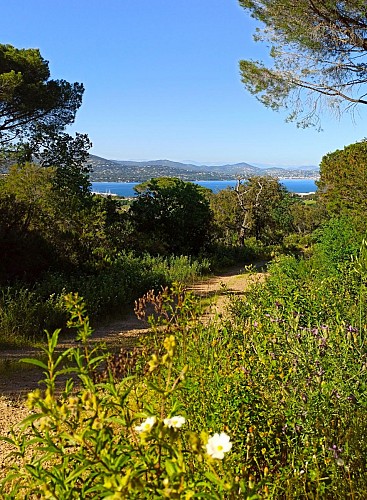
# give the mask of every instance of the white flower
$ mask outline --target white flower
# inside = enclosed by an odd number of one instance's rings
[[[150,417],[148,417],[141,425],[137,426],[135,426],[135,430],[139,433],[141,433],[146,432],[146,433],[150,432],[156,421],[156,417],[154,416]]]
[[[232,444],[229,437],[226,433],[222,432],[221,434],[216,433],[211,437],[209,439],[206,448],[208,455],[213,458],[220,459],[224,459],[224,453],[228,452],[232,448]]]
[[[164,419],[164,425],[167,427],[176,429],[180,428],[184,425],[186,420],[185,419],[183,416],[178,416],[180,415]]]

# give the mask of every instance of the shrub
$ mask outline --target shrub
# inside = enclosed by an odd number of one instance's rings
[[[3,343],[13,343],[18,340],[27,339],[35,340],[41,338],[45,329],[52,330],[57,327],[64,328],[66,323],[66,315],[62,305],[61,297],[70,292],[77,292],[84,297],[93,322],[97,323],[113,317],[119,317],[126,312],[127,306],[131,306],[138,297],[150,289],[160,289],[175,282],[191,282],[201,275],[209,272],[210,264],[208,260],[204,259],[198,261],[185,256],[173,257],[154,257],[148,254],[138,257],[131,254],[119,254],[112,260],[106,261],[105,265],[92,270],[88,273],[82,271],[77,274],[51,273],[44,275],[43,279],[31,288],[22,285],[9,287],[5,290],[0,298],[0,338]]]
[[[81,340],[83,347],[69,349],[55,358],[58,331],[48,336],[47,361],[27,360],[45,371],[44,391],[37,390],[29,394],[28,401],[32,414],[22,422],[10,438],[3,438],[17,449],[15,453],[24,465],[14,463],[9,466],[10,472],[1,484],[1,491],[5,499],[38,496],[45,498],[103,498],[108,499],[135,498],[192,498],[203,495],[209,498],[235,497],[241,487],[245,493],[247,488],[245,484],[238,485],[228,472],[224,472],[222,461],[232,445],[226,432],[215,433],[211,436],[205,432],[197,433],[190,430],[191,424],[182,414],[185,409],[171,402],[185,377],[187,366],[177,373],[175,367],[176,340],[174,335],[169,335],[170,325],[163,323],[168,329],[160,352],[153,354],[148,364],[149,370],[142,379],[134,374],[117,381],[112,370],[101,372],[100,368],[107,358],[96,349],[89,350],[86,343],[91,332],[82,301],[78,297],[69,295],[66,299],[72,316],[69,325],[77,328],[77,339]],[[161,305],[170,316],[174,315],[178,326],[182,312],[184,317],[188,311],[184,303],[174,306],[167,294]],[[76,375],[77,383],[70,377],[62,387],[57,396],[56,385],[58,378],[71,373]]]
[[[232,316],[216,319],[204,326],[197,301],[179,287],[145,294],[137,304],[137,314],[144,317],[150,305],[155,312],[150,317],[151,333],[133,364],[125,352],[111,359],[99,348],[89,349],[86,342],[91,329],[78,297],[68,297],[73,325],[77,327],[81,346],[54,357],[57,333],[49,337],[46,362],[31,361],[47,373],[44,392],[31,393],[29,400],[34,413],[6,440],[13,445],[23,465],[12,463],[2,484],[4,499],[30,497],[35,491],[47,498],[212,498],[222,499],[365,498],[367,493],[366,459],[367,455],[366,431],[367,359],[365,344],[365,313],[356,307],[349,323],[343,303],[346,286],[338,293],[336,277],[323,286],[310,271],[311,263],[289,257],[284,257],[270,266],[270,278],[262,285],[256,284],[244,300],[233,296],[231,302]],[[352,265],[364,284],[366,265],[364,248]],[[319,290],[313,291],[307,280],[313,277]],[[224,459],[213,457],[221,445]],[[56,388],[57,379],[73,377]],[[330,313],[325,321],[323,298]],[[360,292],[349,287],[356,298]]]

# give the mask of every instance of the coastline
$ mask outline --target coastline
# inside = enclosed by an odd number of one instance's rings
[[[92,192],[103,196],[118,196],[124,198],[129,198],[137,196],[137,194],[134,190],[134,187],[141,183],[137,182],[130,182],[102,181],[100,182],[92,182],[91,189]],[[315,193],[317,187],[315,183],[317,179],[311,178],[290,178],[278,179],[291,193],[305,195]],[[221,190],[235,187],[237,180],[231,179],[226,180],[219,180],[215,181],[211,180],[203,181],[189,181],[204,187],[210,189],[215,193]]]

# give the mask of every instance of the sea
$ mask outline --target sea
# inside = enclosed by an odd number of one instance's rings
[[[92,192],[96,193],[116,195],[120,197],[133,197],[137,195],[133,188],[140,183],[136,182],[92,182]],[[283,179],[278,181],[285,186],[290,192],[305,194],[306,193],[314,193],[317,189],[314,179]],[[197,184],[212,190],[215,193],[229,187],[234,188],[236,184],[237,180],[221,180],[219,181],[192,181]]]

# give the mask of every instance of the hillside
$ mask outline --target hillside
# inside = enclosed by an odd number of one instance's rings
[[[180,178],[186,181],[193,180],[220,180],[235,179],[239,177],[247,177],[257,175],[269,175],[280,178],[317,178],[320,170],[316,167],[296,167],[287,168],[277,167],[263,168],[251,165],[247,163],[227,164],[218,166],[196,165],[189,163],[183,163],[166,160],[132,161],[116,160],[111,160],[99,157],[94,155],[90,155],[89,163],[92,167],[91,176],[91,182],[101,182],[105,181],[114,182],[141,182],[149,179],[153,177],[162,177],[167,176]]]

